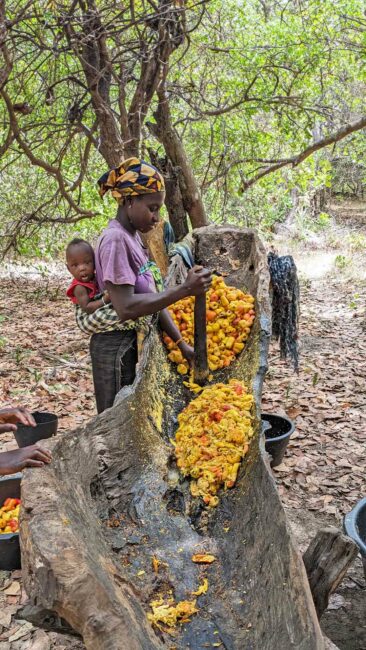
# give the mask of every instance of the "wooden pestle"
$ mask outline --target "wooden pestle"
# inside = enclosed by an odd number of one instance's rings
[[[194,382],[202,386],[208,378],[209,370],[207,356],[207,340],[206,317],[206,294],[204,293],[201,295],[195,297],[194,315],[194,349],[195,353],[194,358]]]

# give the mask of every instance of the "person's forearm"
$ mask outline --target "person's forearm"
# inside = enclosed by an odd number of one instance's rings
[[[181,332],[175,324],[168,310],[165,309],[160,312],[159,317],[159,323],[162,330],[175,342],[182,338]]]
[[[168,306],[188,295],[187,287],[183,285],[171,288],[159,293],[131,294],[128,298],[121,296],[117,285],[107,282],[106,285],[114,308],[122,321],[131,319],[134,320],[139,317],[153,314],[159,312]]]
[[[102,299],[98,299],[98,300],[91,301],[84,307],[82,307],[83,311],[84,311],[89,314],[93,313],[105,305],[105,303]]]
[[[194,360],[194,351],[192,347],[182,338],[182,334],[178,328],[175,324],[168,310],[165,309],[160,312],[159,317],[159,322],[160,326],[164,331],[174,342],[179,349],[183,356],[188,362],[191,367]]]
[[[74,290],[74,296],[79,306],[85,313],[89,314],[93,314],[97,310],[102,307],[106,304],[102,297],[96,300],[91,300],[87,291],[83,286],[77,285]]]

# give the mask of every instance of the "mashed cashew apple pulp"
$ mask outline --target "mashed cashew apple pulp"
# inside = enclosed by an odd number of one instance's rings
[[[20,499],[14,498],[7,498],[4,502],[3,506],[0,509],[0,534],[5,534],[19,532],[19,521]]]
[[[255,300],[253,296],[233,287],[226,285],[222,277],[214,276],[211,287],[206,295],[207,346],[209,370],[214,371],[228,366],[243,349],[248,338],[255,317],[254,304]],[[188,344],[193,345],[194,335],[194,297],[187,297],[175,303],[169,307],[169,311],[183,338]],[[177,365],[178,372],[183,375],[189,372],[188,362],[184,359],[181,352],[170,337],[164,334],[164,341],[169,351],[168,358]]]
[[[251,412],[254,401],[253,395],[249,394],[244,384],[232,378],[228,384],[219,383],[205,388],[178,416],[179,425],[174,441],[177,466],[184,475],[192,478],[190,489],[194,497],[201,496],[206,505],[213,508],[220,502],[217,494],[220,488],[232,488],[235,483],[242,458],[247,454],[253,433],[252,423],[253,417]]]

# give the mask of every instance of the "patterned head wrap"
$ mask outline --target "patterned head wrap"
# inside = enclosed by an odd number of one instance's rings
[[[99,188],[99,194],[103,197],[106,192],[110,190],[114,198],[119,202],[126,196],[135,196],[157,192],[161,192],[165,190],[164,179],[158,170],[150,164],[137,158],[130,158],[121,162],[118,167],[114,168],[107,172],[98,180]]]

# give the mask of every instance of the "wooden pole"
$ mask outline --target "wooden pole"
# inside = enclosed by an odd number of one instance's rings
[[[207,341],[206,318],[206,293],[195,297],[194,318],[194,348],[195,352],[194,361],[194,382],[202,386],[208,378],[209,370],[207,356]]]

